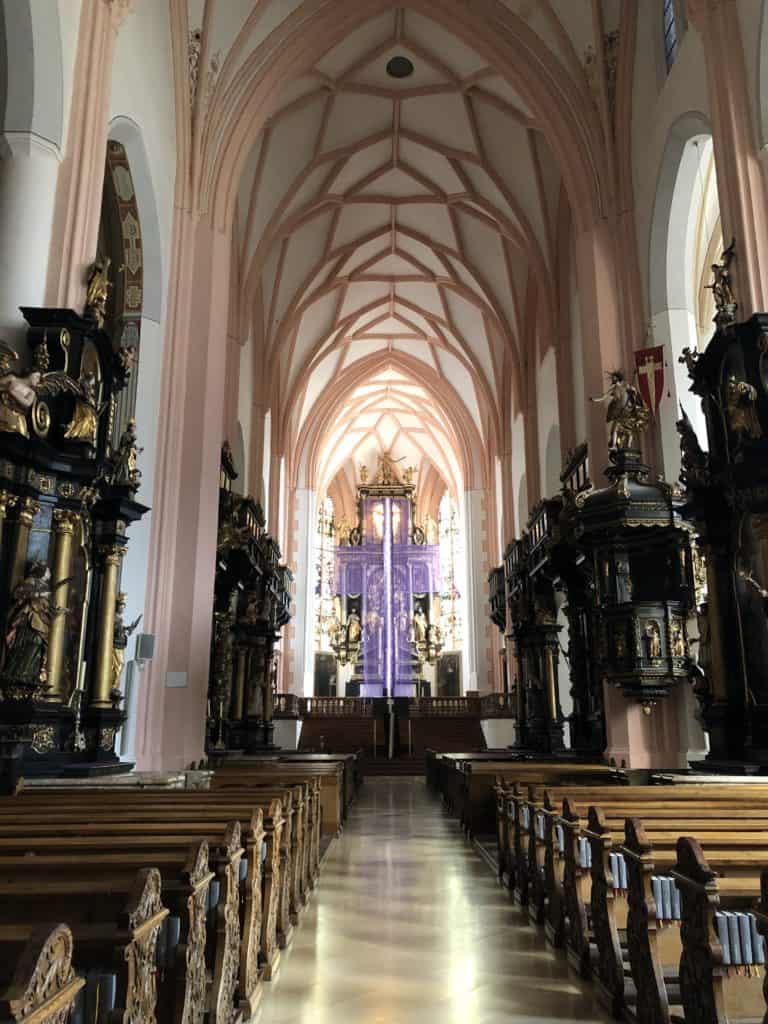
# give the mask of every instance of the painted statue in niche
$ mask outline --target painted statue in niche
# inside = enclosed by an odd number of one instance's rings
[[[351,612],[348,617],[346,626],[347,642],[347,646],[351,647],[360,643],[362,635],[362,629],[359,616],[355,612]]]
[[[76,402],[73,417],[65,432],[64,437],[69,440],[81,440],[95,446],[99,418],[108,403],[99,403],[98,396],[98,381],[95,373],[90,371],[81,379],[81,393]]]
[[[416,643],[421,643],[427,640],[427,631],[428,625],[426,616],[421,602],[418,602],[415,607],[413,618],[413,638]]]
[[[14,588],[5,639],[5,660],[3,671],[6,677],[32,682],[39,682],[46,666],[48,642],[53,611],[51,603],[50,570],[44,562],[33,562],[29,568],[26,577]]]
[[[651,660],[661,658],[661,641],[659,625],[655,620],[650,620],[645,623],[644,630],[646,642],[647,657]]]

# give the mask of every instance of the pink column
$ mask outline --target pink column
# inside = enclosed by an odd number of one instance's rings
[[[729,244],[732,237],[736,239],[735,288],[740,320],[766,308],[766,276],[768,272],[767,227],[765,183],[759,161],[751,97],[747,79],[737,5],[735,0],[687,0],[687,14],[701,36],[705,54],[712,117],[713,145],[716,164],[720,207],[725,245]]]
[[[267,408],[264,403],[254,400],[251,405],[250,444],[250,490],[255,499],[263,504],[265,498],[264,461],[265,435],[265,419]]]
[[[47,299],[49,305],[80,309],[85,295],[87,269],[96,256],[105,165],[114,52],[117,33],[132,4],[132,0],[83,0],[80,18],[80,28],[66,151],[59,173],[48,270]]]
[[[161,407],[163,411],[153,506],[151,568],[145,618],[147,630],[156,635],[155,657],[145,677],[139,698],[136,740],[137,764],[144,769],[180,769],[203,757],[218,510],[218,474],[225,395],[225,341],[222,328],[227,323],[230,239],[185,211],[176,212],[167,337],[164,360]]]
[[[609,223],[605,219],[576,235],[576,262],[582,322],[584,383],[591,476],[596,487],[605,481],[601,474],[608,463],[608,434],[605,418],[605,405],[590,402],[589,398],[603,394],[608,384],[606,375],[610,370],[622,369],[631,374],[628,360],[632,347],[621,334],[617,297],[617,276],[615,272],[615,247]]]

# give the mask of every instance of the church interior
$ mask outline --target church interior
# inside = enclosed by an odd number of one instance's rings
[[[0,1024],[514,1024],[624,1020],[638,1024],[746,1024],[768,1015],[768,0],[0,0]]]

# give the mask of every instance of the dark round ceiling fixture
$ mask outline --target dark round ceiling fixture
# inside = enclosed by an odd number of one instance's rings
[[[410,59],[402,55],[398,55],[391,58],[386,66],[387,74],[394,78],[401,79],[406,78],[413,74],[414,70],[414,66]]]

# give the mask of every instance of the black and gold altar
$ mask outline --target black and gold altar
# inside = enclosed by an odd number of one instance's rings
[[[115,739],[124,719],[120,690],[114,686],[114,639],[116,603],[121,562],[127,550],[127,528],[148,510],[134,499],[138,482],[119,470],[126,456],[113,446],[116,395],[126,386],[131,368],[94,317],[82,317],[67,309],[26,308],[22,310],[28,323],[28,355],[21,356],[4,344],[0,350],[0,614],[3,624],[0,670],[0,781],[4,789],[13,788],[19,775],[89,774],[130,769],[115,754]]]

